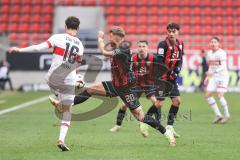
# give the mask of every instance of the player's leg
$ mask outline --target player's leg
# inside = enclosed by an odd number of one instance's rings
[[[170,96],[172,103],[170,107],[169,112],[167,118],[167,127],[165,128],[172,130],[174,134],[174,136],[177,138],[181,136],[174,130],[173,125],[178,112],[181,100],[180,98],[180,94],[177,83],[175,82],[177,81],[169,81],[173,84],[173,88],[169,96]]]
[[[102,82],[94,84],[93,84],[87,87],[83,92],[76,96],[75,95],[74,101],[74,105],[82,103],[88,99],[93,95],[97,95],[106,96],[106,92]]]
[[[224,112],[224,116],[222,120],[221,119],[220,123],[222,123],[222,124],[227,122],[230,118],[230,116],[227,102],[224,96],[225,92],[227,92],[228,80],[229,80],[228,76],[225,80],[224,78],[219,80],[217,88],[217,93],[219,101],[222,107]]]
[[[156,120],[152,117],[148,115],[144,115],[144,113],[141,106],[140,106],[136,108],[135,109],[131,108],[131,112],[137,120],[147,124],[153,128],[157,130],[163,134],[166,138],[171,146],[175,146],[176,145],[176,141],[171,130],[166,130],[165,127],[160,124],[159,121]]]
[[[166,128],[172,131],[175,137],[177,138],[181,137],[180,136],[175,130],[173,126],[174,123],[179,109],[180,103],[180,96],[175,96],[177,97],[171,97],[172,103],[170,108],[169,111],[167,119],[167,124]]]
[[[123,102],[122,105],[119,110],[117,116],[116,123],[114,127],[109,130],[112,132],[116,132],[120,130],[123,120],[124,119],[127,108],[127,107]]]
[[[153,94],[150,98],[151,102],[152,102],[152,106],[148,109],[147,114],[151,116],[154,115],[156,120],[160,121],[161,119],[161,107],[163,106],[164,100],[165,99],[156,99],[158,98],[154,95]]]
[[[215,115],[215,117],[213,121],[214,124],[219,123],[222,119],[222,115],[217,105],[215,98],[213,96],[213,92],[216,91],[216,83],[214,79],[212,78],[210,78],[208,83],[207,86],[205,93],[205,96],[209,105],[212,109]]]
[[[59,138],[57,142],[57,146],[63,151],[68,151],[70,150],[65,143],[65,138],[67,134],[68,130],[70,126],[71,118],[71,105],[62,105],[63,109],[61,122],[60,127],[60,131]]]
[[[134,93],[129,89],[118,89],[118,92],[120,97],[127,106],[131,111],[131,112],[137,120],[147,124],[154,128],[155,129],[159,131],[166,136],[167,140],[169,141],[170,145],[175,146],[176,142],[172,132],[168,130],[166,131],[165,127],[164,127],[156,120],[152,117],[148,115],[144,115],[144,113],[141,106],[140,105],[138,98],[136,93]]]

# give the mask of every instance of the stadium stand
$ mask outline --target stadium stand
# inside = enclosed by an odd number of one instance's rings
[[[102,6],[104,7],[107,24],[107,29],[111,25],[119,25],[124,27],[128,35],[126,39],[133,41],[137,41],[137,39],[142,38],[149,40],[152,48],[156,48],[157,43],[160,39],[164,38],[165,32],[164,26],[170,21],[178,22],[182,28],[182,37],[186,44],[186,49],[191,49],[196,47],[196,49],[204,48],[209,44],[207,44],[209,36],[218,35],[222,35],[223,44],[225,49],[236,49],[240,48],[236,38],[239,34],[240,12],[240,1],[226,0],[227,1],[217,0],[214,1],[210,0],[200,1],[202,0],[170,0],[172,1],[164,0],[153,0],[149,1],[145,0],[57,0],[53,1],[45,0],[2,0],[0,8],[1,13],[0,16],[1,21],[0,26],[0,32],[7,33],[11,44],[17,44],[22,47],[29,44],[31,40],[36,43],[46,39],[52,32],[53,19],[55,6],[72,6],[76,5],[83,6]],[[206,41],[199,43],[199,39],[206,39]],[[228,40],[233,38],[230,45]]]

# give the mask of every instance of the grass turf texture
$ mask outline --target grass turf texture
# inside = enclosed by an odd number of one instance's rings
[[[148,138],[143,138],[140,134],[136,120],[128,113],[127,117],[124,121],[120,132],[116,133],[109,132],[109,129],[114,126],[118,107],[109,113],[99,118],[88,121],[76,122],[72,122],[66,141],[71,150],[70,152],[60,152],[56,146],[56,142],[59,132],[59,119],[55,116],[53,107],[46,101],[9,113],[0,116],[0,160],[33,160],[39,160],[46,159],[51,160],[74,159],[93,160],[97,159],[108,160],[137,160],[158,159],[171,160],[175,159],[179,160],[194,159],[194,160],[211,159],[223,160],[228,159],[238,159],[239,155],[239,149],[238,145],[240,141],[239,132],[240,134],[240,120],[239,115],[240,109],[238,105],[239,93],[229,93],[225,95],[230,107],[231,119],[229,123],[222,125],[215,125],[211,124],[213,117],[212,111],[205,101],[202,93],[194,93],[190,94],[181,94],[182,101],[178,119],[175,126],[176,131],[181,134],[181,138],[177,139],[177,147],[170,147],[164,137],[159,133],[153,129],[149,129],[150,135]],[[47,92],[32,92],[28,93],[8,92],[2,92],[0,96],[0,100],[6,100],[5,103],[0,104],[0,110],[32,100],[50,94]],[[80,112],[89,111],[99,104],[99,100],[92,99],[74,108],[74,112]],[[166,116],[171,102],[167,99],[163,109],[163,124],[166,125]],[[151,104],[148,100],[141,98],[141,103],[146,111]]]

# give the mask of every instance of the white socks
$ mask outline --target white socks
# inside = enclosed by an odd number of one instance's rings
[[[210,105],[214,112],[216,116],[222,116],[216,103],[215,99],[213,97],[209,97],[208,99],[207,97],[208,104]]]
[[[228,108],[227,102],[224,97],[221,97],[219,100],[224,112],[224,116],[226,117],[230,117],[229,111]]]
[[[61,123],[60,130],[59,140],[63,142],[64,143],[65,138],[67,134],[68,129],[70,125],[71,119],[71,112],[63,112],[62,119]]]

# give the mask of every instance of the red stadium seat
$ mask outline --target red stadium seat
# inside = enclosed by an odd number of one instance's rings
[[[11,33],[8,35],[8,39],[11,41],[14,41],[18,40],[18,35],[15,33]]]
[[[0,32],[8,32],[8,28],[7,23],[0,23]]]
[[[189,6],[192,0],[181,0],[181,5],[185,6]]]
[[[148,26],[146,25],[138,25],[136,33],[139,34],[146,34],[148,29]]]
[[[226,14],[224,15],[231,16],[232,16],[235,11],[233,11],[233,7],[228,7],[226,8],[222,11]]]
[[[127,2],[127,0],[118,0],[118,5],[126,6]]]
[[[126,14],[127,10],[128,9],[124,6],[122,6],[120,7],[116,10],[117,15],[118,14]]]
[[[132,6],[130,7],[129,7],[127,12],[128,12],[129,15],[136,15],[137,14],[137,10],[136,6]]]
[[[118,15],[117,22],[121,24],[125,24],[126,22],[126,16],[124,15],[120,16],[119,17]]]
[[[21,15],[21,17],[20,21],[22,22],[26,22],[30,23],[31,18],[30,15],[31,14],[25,14]]]
[[[150,16],[150,18],[148,18],[148,22],[150,25],[154,24],[158,24],[158,22],[160,18],[157,16]]]
[[[160,16],[168,15],[169,10],[168,7],[161,7],[161,8],[158,13],[159,13]]]
[[[233,3],[235,2],[232,0],[227,0],[222,3],[224,3],[224,7],[225,6],[231,7],[235,5]],[[235,1],[238,3],[239,3],[239,1]]]
[[[147,6],[149,2],[149,0],[140,0],[142,1],[138,1],[137,5],[142,6]]]
[[[36,23],[35,23],[31,26],[31,30],[30,31],[34,33],[40,33],[41,29],[40,24]]]
[[[133,16],[135,15],[131,16],[127,16],[127,23],[136,24],[137,22],[137,16]]]
[[[48,15],[43,15],[42,18],[43,16],[42,21],[49,23],[51,23],[53,19],[52,15],[46,14]]]
[[[136,6],[136,5],[138,1],[139,0],[130,0],[126,3],[129,5]]]
[[[167,13],[170,15],[178,15],[179,17],[180,13],[180,9],[178,5],[177,7],[173,7],[171,8],[171,12]]]
[[[9,17],[10,22],[19,22],[20,18],[20,15],[18,14],[12,14],[10,18]]]
[[[191,24],[195,25],[196,24],[200,24],[202,19],[200,16],[195,16],[191,17]]]
[[[194,7],[190,10],[191,14],[191,15],[195,15],[200,16],[201,14],[201,8],[199,7]]]
[[[9,4],[12,3],[8,0],[1,0],[1,4]]]
[[[11,3],[14,4],[20,4],[22,0],[11,0]]]
[[[240,15],[240,3],[239,6],[235,9],[235,13],[238,18]]]
[[[234,35],[234,28],[231,24],[230,26],[226,26],[225,29],[225,34],[230,35]]]
[[[21,7],[20,5],[14,5],[10,7],[10,12],[13,13],[20,13]]]
[[[179,31],[185,35],[187,35],[191,33],[191,29],[189,25],[184,25],[181,29],[181,31]],[[191,28],[194,29],[196,28]]]
[[[212,14],[213,10],[209,7],[204,7],[202,10],[203,15],[206,16],[210,16]]]
[[[210,25],[206,25],[202,26],[202,34],[204,35],[208,34],[206,35],[209,35],[213,34],[213,27]]]
[[[11,12],[9,11],[10,7],[9,5],[2,5],[4,6],[0,6],[2,7],[0,8],[2,13],[0,14]]]
[[[190,17],[188,16],[183,16],[181,19],[181,23],[186,24],[190,24]]]
[[[202,29],[200,25],[194,25],[195,26],[192,26],[190,31],[191,33],[192,34],[196,34],[194,35],[198,34],[197,35],[201,34],[201,31]]]
[[[36,15],[31,16],[31,21],[34,22],[40,23],[40,22],[43,17],[39,14],[34,14]]]
[[[43,33],[51,33],[52,31],[52,25],[48,23],[44,24],[41,26],[42,31],[41,29],[42,34]]]
[[[40,14],[41,12],[41,10],[44,10],[42,9],[46,7],[41,7],[41,5],[35,5],[31,7],[31,10],[33,14]]]
[[[139,15],[147,15],[148,11],[148,8],[145,6],[141,6],[143,7],[138,8],[137,13]]]
[[[24,24],[20,24],[19,27],[18,31],[22,33],[28,33],[29,31],[29,24],[27,23],[22,23]]]
[[[211,25],[213,22],[213,20],[211,16],[205,16],[205,17],[201,19],[201,23],[204,25]]]
[[[167,25],[170,21],[169,22],[169,17],[167,16],[159,16],[161,17],[159,23],[162,25]]]
[[[111,6],[110,7],[106,7],[104,8],[105,10],[106,15],[111,15],[115,14],[115,7]]]
[[[213,0],[212,7],[216,7],[216,6],[218,7],[221,6],[219,7],[223,6],[223,2],[225,1],[219,0],[215,0],[214,2]]]
[[[234,25],[234,20],[233,16],[227,16],[227,18],[226,16],[224,20],[226,25]]]
[[[152,25],[148,26],[148,33],[151,34],[158,34],[160,29],[160,26],[158,25]]]
[[[169,21],[172,22],[180,23],[180,17],[176,15],[177,16],[173,16],[169,18]]]
[[[115,22],[116,17],[112,15],[108,16],[107,17],[107,23],[110,25],[114,24]]]
[[[190,6],[201,6],[201,1],[203,0],[195,0],[190,2]]]
[[[185,7],[181,9],[181,13],[184,15],[185,15],[189,16],[190,14],[190,7]]]
[[[8,23],[9,18],[8,14],[0,14],[0,18],[3,23]]]
[[[21,10],[21,13],[30,13],[31,11],[31,6],[29,5],[24,5]]]
[[[213,29],[213,34],[221,35],[224,34],[223,25],[215,25],[215,27]]]
[[[129,25],[126,29],[126,33],[129,34],[134,34],[136,31],[136,25]]]
[[[143,16],[139,16],[137,19],[137,23],[140,24],[147,24],[148,22],[148,16],[142,15]]]
[[[16,24],[18,23],[12,23],[10,24],[9,24],[8,28],[8,32],[18,32],[18,27],[20,27]]]
[[[159,0],[152,0],[148,2],[150,4],[148,5],[154,6],[158,6],[159,4]]]
[[[212,4],[212,0],[203,0],[205,1],[200,1],[202,2],[202,6],[206,7],[207,6],[211,6]]]
[[[42,7],[41,12],[41,13],[48,14],[52,14],[54,10],[54,7],[50,5],[49,5]]]
[[[152,9],[148,9],[148,12],[149,16],[158,15],[159,7],[154,6],[152,7],[150,8]]]
[[[222,16],[223,14],[223,9],[220,7],[215,7],[215,9],[213,11],[214,15],[217,15]]]
[[[222,25],[223,24],[223,20],[222,16],[215,16],[214,18],[214,22],[216,25],[220,25],[221,24]]]

